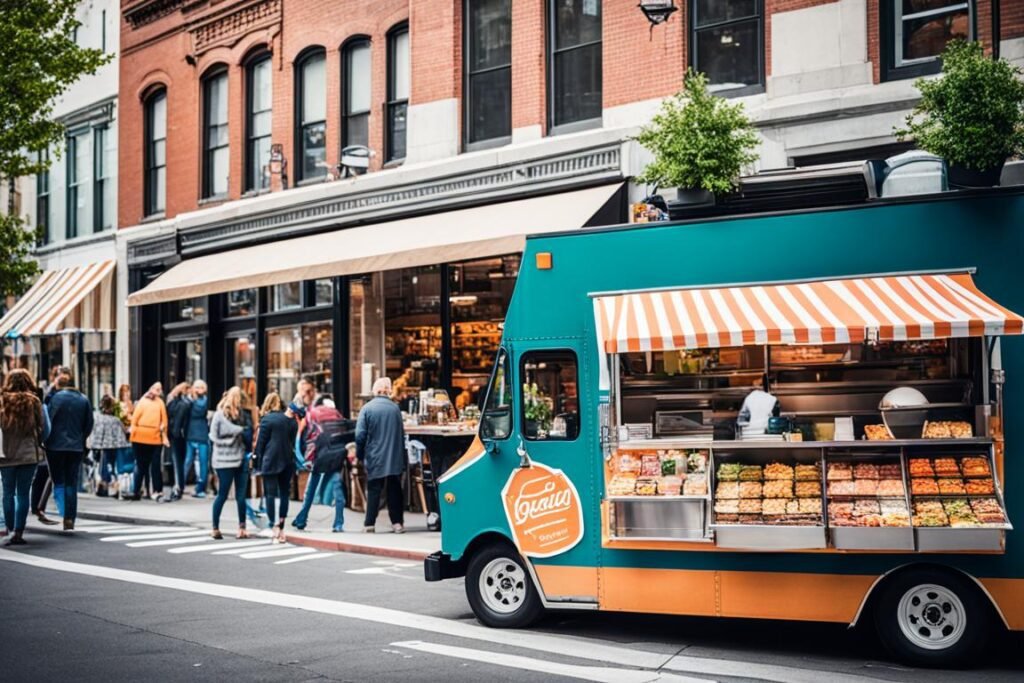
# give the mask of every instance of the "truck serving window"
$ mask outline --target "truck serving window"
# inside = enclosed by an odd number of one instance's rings
[[[528,352],[522,357],[522,404],[523,436],[529,440],[558,440],[571,441],[577,438],[580,430],[579,413],[577,358],[572,350]]]
[[[508,357],[505,349],[500,349],[495,364],[488,389],[480,429],[480,434],[482,438],[494,440],[506,439],[510,435],[512,427],[512,378],[509,370]]]

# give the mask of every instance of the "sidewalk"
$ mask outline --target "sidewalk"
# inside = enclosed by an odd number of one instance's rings
[[[417,513],[405,512],[406,534],[391,534],[387,511],[382,511],[377,520],[377,533],[371,534],[363,533],[363,514],[345,509],[345,533],[330,533],[334,512],[333,506],[314,505],[311,510],[306,531],[299,532],[290,526],[291,519],[300,510],[301,502],[290,501],[288,522],[286,533],[290,543],[309,546],[324,550],[359,553],[420,561],[440,547],[440,533],[427,530],[425,516]],[[209,528],[211,524],[211,509],[213,498],[197,499],[187,495],[184,499],[171,503],[157,503],[150,501],[128,502],[110,498],[100,498],[80,492],[78,506],[79,518],[126,524],[165,524]],[[227,533],[235,529],[235,512],[233,499],[228,500],[222,514],[222,529]],[[47,511],[51,517],[58,517],[55,511]]]

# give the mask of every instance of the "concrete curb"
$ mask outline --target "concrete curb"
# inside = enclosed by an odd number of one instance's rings
[[[363,545],[356,543],[323,539],[295,534],[286,534],[287,542],[297,545],[312,547],[322,550],[354,553],[385,557],[421,561],[431,553],[423,551]]]
[[[156,525],[179,526],[192,526],[190,523],[179,520],[156,519],[114,514],[82,511],[78,511],[77,517],[83,519],[129,525]]]

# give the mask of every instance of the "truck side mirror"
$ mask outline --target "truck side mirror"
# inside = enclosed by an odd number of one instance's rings
[[[489,439],[484,440],[485,451],[490,455],[497,455],[499,452],[499,446],[497,442],[493,440]]]

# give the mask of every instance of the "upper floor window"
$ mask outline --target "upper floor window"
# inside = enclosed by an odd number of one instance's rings
[[[555,129],[573,124],[580,128],[598,124],[602,114],[602,28],[601,3],[597,0],[549,0],[549,58],[548,62],[549,114],[550,129]]]
[[[53,233],[50,218],[50,172],[48,167],[36,176],[36,223],[40,242],[54,242],[57,238]],[[48,164],[50,156],[48,149],[38,153],[38,162]]]
[[[93,172],[94,176],[93,191],[93,228],[96,233],[114,227],[116,209],[115,202],[115,186],[114,171],[116,160],[116,139],[106,126],[94,128],[93,139]]]
[[[410,51],[408,26],[404,25],[390,32],[388,39],[387,104],[387,129],[385,149],[385,160],[389,162],[404,159],[406,155],[407,110],[410,91]]]
[[[166,179],[166,90],[161,89],[149,95],[144,104],[144,215],[149,216],[165,212]]]
[[[260,191],[269,189],[269,162],[271,146],[272,86],[272,62],[269,54],[265,54],[252,59],[246,67],[246,110],[245,191]]]
[[[470,145],[484,141],[496,141],[511,138],[511,0],[467,0],[465,9],[466,39],[465,62],[466,142]]]
[[[369,39],[356,39],[348,43],[343,50],[343,107],[342,140],[343,146],[361,145],[369,147],[369,120],[371,108],[371,45]]]
[[[703,72],[707,77],[710,91],[726,91],[739,95],[760,91],[764,84],[763,13],[763,0],[693,0],[691,18],[691,62],[695,71]]]
[[[92,225],[90,181],[91,160],[89,130],[69,135],[67,139],[66,168],[67,179],[66,194],[66,238],[71,239],[80,235],[89,234]]]
[[[203,79],[204,140],[203,161],[203,198],[224,197],[228,192],[229,158],[228,109],[227,101],[228,89],[228,76],[226,70],[221,70]]]
[[[975,39],[975,29],[973,0],[900,0],[881,3],[882,45],[883,78],[887,80],[914,77],[939,71],[941,67],[938,59],[948,42],[955,39]]]
[[[297,91],[296,96],[297,110],[296,147],[298,152],[297,181],[307,180],[325,176],[327,171],[326,162],[326,85],[325,51],[319,49],[304,56],[297,64]]]

